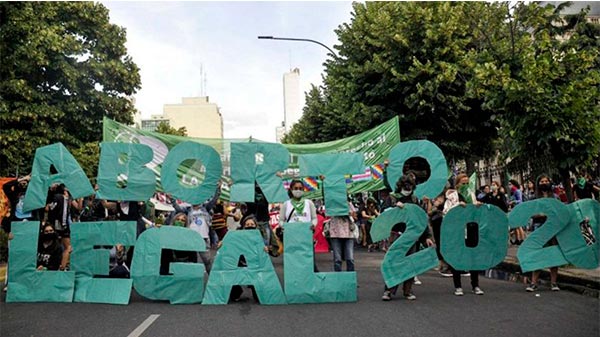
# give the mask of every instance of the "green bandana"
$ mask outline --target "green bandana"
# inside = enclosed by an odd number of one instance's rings
[[[466,185],[462,185],[459,189],[459,194],[464,198],[466,203],[468,204],[472,204],[473,202],[471,195],[469,192],[469,185],[465,184]]]
[[[295,210],[297,215],[302,215],[304,210],[305,202],[304,198],[301,198],[301,199],[297,201],[294,199],[290,199],[291,203]]]

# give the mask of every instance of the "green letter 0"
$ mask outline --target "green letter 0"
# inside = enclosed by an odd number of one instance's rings
[[[457,270],[484,270],[495,266],[502,261],[506,255],[508,247],[508,221],[505,213],[496,206],[490,205],[475,206],[470,204],[465,207],[454,207],[445,215],[441,228],[441,253],[446,261]],[[478,244],[474,247],[467,247],[465,240],[466,225],[470,223],[478,224]]]
[[[221,176],[222,170],[222,166],[219,155],[213,147],[207,145],[186,141],[178,144],[170,150],[162,166],[161,175],[161,183],[165,191],[172,194],[177,198],[192,204],[200,204],[208,199],[214,194],[217,183]],[[182,162],[188,159],[194,159],[201,160],[205,168],[205,176],[202,184],[196,187],[187,187],[181,184],[177,176],[177,171]]]

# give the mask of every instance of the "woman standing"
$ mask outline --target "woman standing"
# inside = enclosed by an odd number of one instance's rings
[[[310,228],[313,233],[318,222],[316,208],[313,202],[309,199],[304,198],[304,183],[300,180],[295,179],[291,181],[288,192],[289,199],[282,204],[279,215],[279,221],[280,227],[284,229],[286,223],[309,223],[311,224]],[[319,272],[316,264],[316,260],[314,260],[314,271]],[[314,253],[313,254],[313,258],[315,258]]]
[[[552,198],[559,199],[553,194],[550,179],[547,175],[543,174],[538,177],[536,185],[536,198]],[[536,215],[532,216],[531,231],[534,231],[538,229],[544,224],[548,216],[541,214]],[[558,267],[551,267],[550,269],[551,291],[559,291],[560,289],[557,284]],[[537,286],[539,278],[540,270],[536,270],[532,272],[531,284],[526,289],[527,292],[535,292],[539,287]],[[556,237],[552,237],[550,241],[544,245],[544,247],[558,245]]]
[[[473,193],[469,191],[469,177],[463,173],[457,176],[455,180],[455,190],[449,189],[446,193],[447,200],[444,209],[444,213],[446,213],[452,208],[458,205],[464,207],[468,204],[478,204]],[[464,294],[461,283],[461,275],[462,271],[455,270],[451,265],[450,267],[452,274],[454,286],[455,288],[454,295],[459,296],[463,296]],[[473,270],[469,271],[473,293],[477,295],[482,295],[484,294],[483,290],[479,287],[479,271]],[[467,240],[469,240],[470,236],[467,236]]]
[[[368,250],[369,252],[373,251],[376,245],[372,241],[370,237],[370,232],[373,221],[378,217],[380,213],[376,206],[376,202],[373,198],[369,198],[366,203],[366,205],[361,211],[362,220],[362,224],[364,224],[364,228],[365,232],[364,233],[363,242],[368,244]]]

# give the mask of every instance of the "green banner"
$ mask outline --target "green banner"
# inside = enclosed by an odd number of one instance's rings
[[[360,153],[364,156],[365,164],[364,173],[346,177],[348,192],[353,193],[379,190],[384,188],[382,176],[383,168],[382,163],[389,155],[392,148],[400,142],[400,134],[398,116],[374,128],[357,135],[338,140],[315,144],[282,144],[290,151],[290,162],[289,167],[284,173],[284,180],[299,176],[298,156],[305,154],[334,153],[351,152]],[[103,142],[137,143],[148,145],[153,151],[152,161],[146,166],[155,173],[157,183],[156,190],[163,191],[160,178],[163,162],[170,150],[180,143],[186,141],[190,141],[208,145],[214,148],[221,158],[224,181],[229,181],[231,173],[230,161],[231,143],[265,142],[252,138],[230,139],[214,139],[183,137],[147,131],[124,125],[104,117],[103,126]],[[183,185],[194,188],[204,181],[203,164],[198,161],[184,161],[177,171],[177,177]],[[321,184],[314,177],[304,181],[309,191],[307,198],[321,198],[322,194],[319,188]],[[223,185],[222,198],[227,200],[229,195],[228,187]],[[257,162],[269,158],[257,156]]]

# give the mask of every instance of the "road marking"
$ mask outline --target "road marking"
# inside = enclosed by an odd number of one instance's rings
[[[141,336],[144,331],[161,315],[158,314],[152,314],[133,331],[126,337],[137,337]]]

